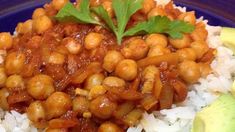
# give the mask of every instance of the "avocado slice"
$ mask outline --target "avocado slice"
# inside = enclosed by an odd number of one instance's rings
[[[220,35],[221,40],[224,44],[226,47],[230,48],[233,52],[234,54],[235,52],[235,28],[223,27]]]
[[[230,94],[225,94],[223,95],[222,95],[214,102],[209,106],[202,109],[202,111],[198,112],[193,122],[193,126],[191,132],[235,132],[235,98]]]
[[[234,80],[232,85],[231,92],[232,94],[235,98],[235,82]]]

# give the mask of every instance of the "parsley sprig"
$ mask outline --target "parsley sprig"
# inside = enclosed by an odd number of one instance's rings
[[[94,12],[104,20],[112,31],[114,32],[117,38],[118,44],[120,44],[124,35],[126,27],[127,24],[130,18],[137,10],[141,9],[143,0],[113,0],[112,2],[112,6],[114,10],[116,16],[117,22],[117,27],[115,26],[114,25],[112,20],[105,9],[104,10],[103,6],[100,6],[93,8]]]
[[[181,38],[183,37],[183,33],[190,33],[194,30],[194,26],[191,25],[191,24],[181,21],[178,20],[172,21],[167,17],[163,16],[154,16],[156,17],[151,17],[148,21],[139,23],[135,26],[132,28],[131,28],[124,33],[124,36],[130,36],[138,34],[143,34],[160,33],[164,33],[170,35],[170,37],[175,38]]]
[[[58,21],[75,21],[80,23],[97,24],[101,24],[93,18],[90,11],[89,4],[89,0],[82,0],[79,7],[77,8],[79,9],[75,8],[75,6],[70,2],[69,2],[59,11],[55,17]]]
[[[117,22],[116,26],[112,19],[108,14],[108,13],[104,8],[104,7],[100,5],[100,6],[92,8],[91,10],[89,7],[89,0],[82,0],[78,9],[74,7],[73,3],[68,3],[60,10],[56,16],[57,21],[70,21],[72,20],[81,23],[93,24],[104,25],[92,17],[91,12],[92,11],[98,15],[105,23],[108,28],[113,31],[114,34],[116,35],[118,44],[121,44],[123,37],[127,36],[131,36],[139,34],[143,34],[160,33],[168,34],[171,37],[176,39],[178,38],[182,38],[184,32],[185,33],[190,33],[194,30],[194,26],[190,24],[183,21],[178,20],[174,20],[172,21],[168,18],[165,16],[158,16],[152,17],[146,21],[138,23],[134,26],[126,30],[126,26],[131,16],[140,9],[141,9],[143,0],[112,0],[112,7],[114,10]]]

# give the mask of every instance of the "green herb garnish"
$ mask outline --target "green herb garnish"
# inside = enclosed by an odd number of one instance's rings
[[[115,26],[114,25],[112,20],[105,9],[104,10],[103,6],[100,6],[93,8],[93,11],[103,19],[109,27],[115,34],[117,38],[118,44],[120,44],[124,35],[124,31],[125,33],[126,26],[130,18],[137,10],[141,9],[143,0],[113,0],[112,2],[112,6],[114,10],[116,16],[117,22],[117,27]]]
[[[90,9],[89,6],[89,0],[82,0],[79,7],[78,8],[78,9],[74,7],[74,5],[72,3],[68,2],[58,13],[55,17],[58,21],[69,21],[73,20],[78,22],[81,23],[98,24],[100,23],[94,19],[91,15]]]
[[[116,36],[117,34],[117,29],[114,24],[111,17],[109,16],[107,11],[102,7],[104,6],[99,6],[91,9],[102,18],[110,29],[115,33]]]
[[[174,39],[181,38],[182,38],[184,32],[185,33],[190,33],[194,30],[194,26],[190,24],[183,21],[178,20],[174,20],[172,21],[168,18],[165,16],[158,16],[150,18],[148,21],[142,22],[139,23],[127,30],[126,31],[126,26],[131,16],[140,9],[141,9],[143,0],[112,0],[112,6],[114,10],[117,22],[116,26],[112,19],[108,14],[108,13],[104,8],[103,6],[100,6],[92,8],[92,11],[96,13],[106,24],[106,25],[109,29],[113,31],[117,38],[118,44],[121,44],[122,40],[123,37],[127,36],[131,36],[139,34],[140,34],[162,33],[167,34]],[[67,3],[59,12],[56,16],[56,19],[60,21],[73,20],[74,20],[81,23],[85,23],[96,24],[104,26],[99,22],[94,19],[91,14],[89,6],[89,0],[82,0],[78,9],[77,10],[71,2]]]
[[[188,23],[181,21],[178,20],[172,21],[168,18],[164,16],[158,16],[154,17],[151,17],[148,21],[144,22],[142,22],[131,28],[124,33],[124,36],[130,36],[138,34],[143,34],[160,33],[164,33],[170,35],[170,37],[177,39],[177,38],[181,38],[183,37],[183,33],[189,33],[193,31],[194,30],[194,26]]]
[[[112,6],[114,10],[117,20],[117,35],[116,33],[118,43],[120,44],[125,31],[126,26],[130,18],[137,10],[141,9],[143,0],[113,0]]]

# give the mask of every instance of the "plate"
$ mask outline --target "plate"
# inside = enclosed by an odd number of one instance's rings
[[[186,6],[188,10],[195,10],[196,12],[197,17],[204,16],[205,19],[209,20],[209,24],[211,25],[218,26],[222,26],[235,27],[235,13],[232,12],[234,12],[233,5],[235,5],[235,1],[233,0],[227,0],[223,1],[219,0],[208,1],[202,0],[175,0],[175,3],[180,6]],[[13,32],[18,22],[22,22],[30,18],[31,18],[34,9],[41,6],[45,3],[51,1],[49,0],[0,0],[0,32]]]
[[[205,19],[209,20],[209,24],[215,26],[220,26],[235,27],[235,15],[234,10],[235,0],[174,0],[174,2],[178,5],[182,6],[187,7],[188,10],[192,10],[196,11],[196,16],[199,17],[204,16]]]

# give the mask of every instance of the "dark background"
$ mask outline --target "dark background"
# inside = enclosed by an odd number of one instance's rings
[[[227,26],[231,27],[235,27],[235,0],[174,0],[176,4],[188,7],[188,10],[196,10],[196,14],[198,17],[201,16],[205,16],[205,18],[209,20],[209,24],[214,25]],[[0,32],[7,31],[14,31],[14,28],[18,22],[21,22],[26,20],[30,18],[34,9],[34,8],[38,7],[44,3],[51,1],[49,0],[0,0]]]

